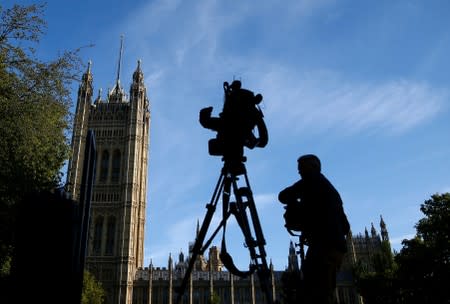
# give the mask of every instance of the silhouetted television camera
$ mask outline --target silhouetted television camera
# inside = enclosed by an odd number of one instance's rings
[[[268,142],[268,132],[263,118],[263,114],[258,105],[263,99],[261,94],[255,95],[252,91],[241,88],[241,82],[235,79],[230,86],[227,81],[223,83],[224,92],[224,103],[222,111],[218,117],[211,117],[213,107],[203,108],[200,112],[199,122],[202,126],[217,132],[216,138],[209,140],[208,145],[209,154],[216,156],[223,156],[224,160],[229,160],[242,161],[243,157],[243,150],[244,146],[251,149],[258,147],[262,148],[266,146]],[[256,127],[259,137],[255,136],[254,131]]]

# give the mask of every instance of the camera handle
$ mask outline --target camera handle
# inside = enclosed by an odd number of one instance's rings
[[[219,179],[217,183],[210,202],[206,206],[207,211],[204,220],[198,233],[196,239],[185,275],[178,289],[178,295],[176,303],[180,304],[182,300],[184,292],[189,281],[194,266],[198,256],[203,254],[217,234],[222,229],[225,236],[226,222],[230,215],[234,215],[238,224],[240,227],[245,239],[245,246],[249,249],[251,261],[249,271],[244,272],[239,270],[235,267],[230,255],[226,252],[225,239],[222,240],[222,250],[220,254],[223,263],[230,272],[238,276],[245,277],[256,271],[259,279],[261,288],[266,297],[266,303],[273,304],[275,300],[273,291],[270,282],[270,270],[267,264],[266,255],[264,245],[266,244],[257,212],[244,162],[225,161]],[[210,224],[220,198],[222,196],[222,220],[206,242],[204,243]],[[241,187],[238,186],[239,175],[244,177],[245,185]],[[236,201],[229,202],[233,194]]]

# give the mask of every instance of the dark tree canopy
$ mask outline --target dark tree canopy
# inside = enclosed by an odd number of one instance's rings
[[[420,209],[425,216],[416,224],[417,236],[422,239],[427,246],[435,248],[438,255],[436,257],[438,262],[443,264],[450,265],[450,193],[440,195],[436,194],[422,204]]]
[[[78,54],[79,50],[65,51],[54,59],[49,61],[43,61],[37,58],[35,50],[39,45],[39,39],[46,29],[46,23],[43,19],[44,5],[32,5],[28,6],[14,5],[10,8],[4,8],[0,3],[0,199],[0,269],[4,268],[5,258],[13,245],[13,234],[11,230],[14,220],[14,206],[28,193],[53,189],[60,183],[61,175],[60,171],[68,155],[69,143],[66,135],[70,125],[70,88],[72,81],[77,79],[81,69],[81,64]]]
[[[426,215],[415,225],[417,232],[416,237],[402,242],[403,247],[400,252],[395,258],[398,268],[398,276],[402,291],[402,300],[406,303],[416,303],[413,301],[418,301],[421,303],[450,303],[450,291],[448,287],[450,286],[450,241],[449,237],[450,233],[450,193],[432,195],[431,199],[427,200],[422,204],[420,210]]]

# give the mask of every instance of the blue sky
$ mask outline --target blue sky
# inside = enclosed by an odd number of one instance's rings
[[[116,76],[120,36],[125,35],[121,82],[128,91],[137,60],[141,59],[150,101],[151,120],[146,232],[144,265],[166,266],[169,253],[176,257],[181,250],[187,254],[188,243],[194,239],[197,220],[202,221],[222,165],[220,158],[208,155],[207,142],[215,133],[202,128],[198,122],[198,112],[202,107],[213,106],[215,116],[222,110],[222,82],[241,78],[244,87],[264,95],[262,106],[269,131],[269,143],[267,148],[247,151],[247,169],[267,243],[266,250],[276,269],[281,270],[286,266],[290,238],[283,226],[283,207],[277,200],[278,192],[298,179],[296,160],[300,154],[313,153],[321,157],[324,173],[340,192],[354,233],[360,233],[373,222],[377,229],[381,214],[386,222],[394,250],[400,250],[400,240],[414,236],[414,224],[422,217],[419,206],[433,194],[450,191],[449,99],[450,5],[447,1],[335,1],[331,0],[259,1],[183,1],[171,0],[149,1],[48,1],[45,17],[49,27],[38,48],[39,56],[53,58],[58,52],[93,43],[94,47],[83,49],[81,54],[85,62],[91,59],[95,90],[112,88]],[[226,240],[237,265],[245,268],[249,260],[241,235],[232,223]],[[4,6],[19,2],[7,0]],[[221,245],[218,237],[212,244]]]

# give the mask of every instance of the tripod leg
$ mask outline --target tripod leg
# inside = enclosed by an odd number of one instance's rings
[[[192,271],[198,256],[203,253],[202,250],[203,244],[205,238],[210,224],[216,208],[217,203],[219,199],[224,186],[224,174],[222,173],[218,181],[216,186],[212,197],[210,203],[206,205],[207,211],[204,219],[195,241],[192,252],[186,272],[179,288],[176,303],[180,304],[186,287],[190,277]]]
[[[262,290],[265,294],[267,303],[273,303],[274,300],[272,291],[270,287],[271,285],[269,280],[270,274],[266,259],[266,254],[264,246],[266,243],[262,231],[261,226],[254,201],[252,193],[246,173],[244,171],[246,187],[238,188],[236,180],[233,184],[233,191],[234,191],[238,207],[238,213],[236,217],[246,240],[246,244],[250,252],[250,255],[256,269]],[[256,240],[253,238],[249,220],[246,209],[248,207]],[[247,201],[245,203],[242,197],[246,197]]]
[[[264,249],[265,242],[260,223],[253,198],[252,196],[248,196],[248,207],[250,212],[257,241],[256,244],[258,246],[260,263],[257,272],[263,292],[266,293],[267,303],[272,303],[274,300],[272,291],[270,287],[271,286],[269,278],[270,278],[270,271],[267,264],[265,248]]]

